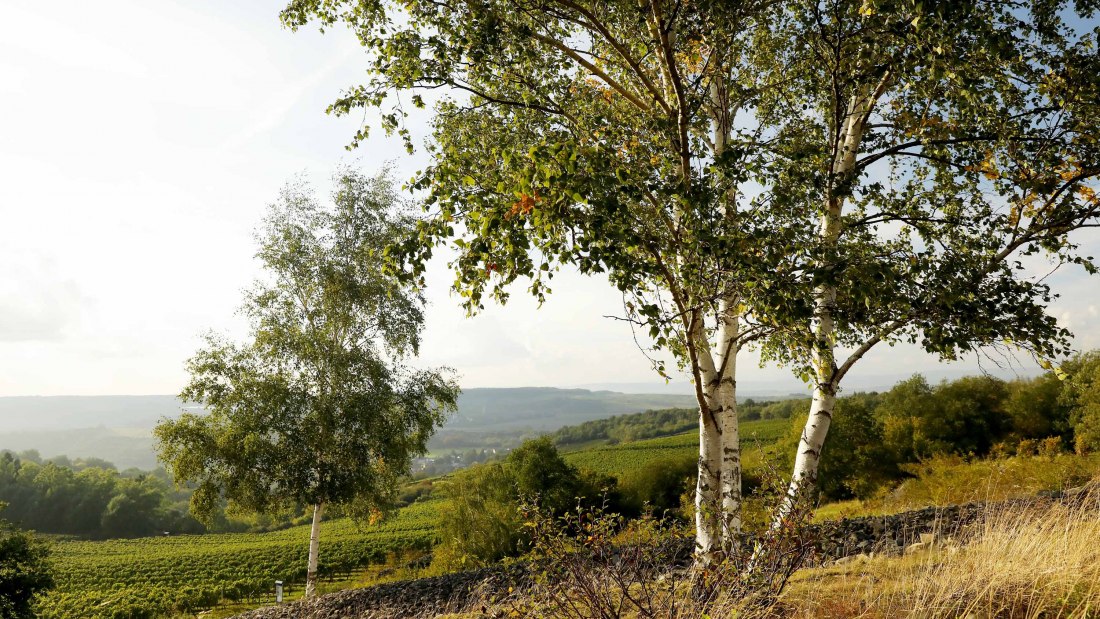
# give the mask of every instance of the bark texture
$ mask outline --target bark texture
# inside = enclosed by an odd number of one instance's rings
[[[314,506],[314,510],[310,536],[306,584],[304,595],[305,598],[310,598],[314,596],[316,592],[317,573],[318,569],[319,546],[320,530],[324,507],[324,503],[319,503]]]
[[[814,367],[815,387],[810,413],[802,434],[788,491],[772,525],[778,527],[790,513],[802,494],[810,490],[816,482],[822,448],[829,429],[834,411],[839,378],[836,361],[836,328],[834,318],[837,294],[836,282],[827,280],[815,289],[813,326],[814,346],[812,361]],[[855,170],[856,158],[868,119],[875,103],[886,83],[887,77],[876,87],[865,86],[856,89],[849,102],[835,140],[831,182],[820,224],[819,233],[825,252],[825,271],[837,263],[836,246],[842,231],[842,216],[846,193],[845,187]]]

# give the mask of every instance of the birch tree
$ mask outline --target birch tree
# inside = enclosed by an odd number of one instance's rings
[[[1100,168],[1100,115],[1096,23],[1090,3],[1026,2],[969,3],[878,0],[789,2],[769,33],[773,54],[755,57],[761,72],[786,80],[757,107],[757,117],[784,138],[772,148],[790,164],[763,182],[777,201],[773,216],[785,218],[800,237],[799,247],[748,302],[759,319],[775,326],[765,356],[792,365],[814,388],[811,410],[803,432],[782,517],[797,497],[813,484],[843,378],[868,351],[882,342],[910,341],[945,359],[994,346],[1008,346],[1048,360],[1068,352],[1069,335],[1047,311],[1054,296],[1041,275],[1064,264],[1077,264],[1094,274],[1092,259],[1078,251],[1073,232],[1100,224],[1100,204],[1095,195]]]
[[[425,106],[425,93],[435,93],[430,166],[410,184],[424,195],[428,214],[400,254],[419,275],[436,246],[444,242],[456,250],[454,286],[471,312],[481,309],[486,295],[504,303],[509,285],[523,278],[534,296],[543,300],[556,268],[567,263],[588,274],[604,273],[624,295],[624,315],[660,353],[669,353],[693,378],[698,403],[700,446],[695,504],[698,557],[709,559],[733,549],[740,526],[741,477],[735,378],[737,352],[764,331],[747,318],[739,284],[759,261],[748,251],[769,235],[753,233],[760,215],[742,191],[751,167],[763,164],[748,145],[762,137],[746,120],[758,91],[768,88],[739,59],[753,53],[754,31],[767,25],[771,1],[685,3],[662,0],[443,0],[364,3],[344,0],[293,0],[283,12],[283,21],[294,29],[316,20],[323,28],[342,23],[355,33],[367,51],[368,78],[335,101],[329,112],[347,114],[362,108],[380,108],[383,126],[413,146],[404,105]],[[654,368],[663,375],[673,370],[656,358]],[[366,126],[355,136],[353,147],[366,135]]]
[[[289,186],[273,206],[257,239],[265,276],[247,292],[242,310],[252,329],[248,341],[238,344],[212,334],[187,365],[191,378],[179,398],[203,404],[208,413],[190,413],[159,423],[155,431],[160,457],[177,482],[196,484],[190,507],[200,519],[209,519],[224,499],[243,509],[261,512],[294,505],[309,506],[313,514],[307,565],[306,597],[314,594],[317,576],[321,522],[327,506],[340,506],[365,517],[378,518],[393,502],[399,477],[408,473],[412,457],[425,452],[427,440],[455,404],[458,388],[446,369],[414,370],[403,363],[418,350],[423,299],[380,268],[383,250],[405,234],[412,221],[395,210],[397,196],[385,175],[369,178],[347,170],[338,177],[331,206],[322,206],[305,186]]]

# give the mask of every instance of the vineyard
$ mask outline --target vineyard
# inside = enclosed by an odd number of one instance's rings
[[[650,462],[676,456],[690,457],[698,452],[698,434],[692,431],[670,436],[605,446],[591,447],[563,454],[567,461],[580,468],[585,468],[612,475],[621,475],[642,467]],[[744,453],[742,461],[746,469],[759,466],[767,448],[776,442],[788,429],[790,422],[785,418],[741,422],[740,429]]]
[[[271,533],[190,535],[97,542],[81,541],[62,541],[55,543],[52,554],[58,585],[40,605],[40,616],[46,619],[79,617],[120,619],[139,618],[201,611],[223,602],[257,599],[271,592],[275,579],[298,583],[304,579],[309,526],[301,526]],[[382,524],[358,526],[348,518],[327,522],[322,531],[321,571],[327,576],[346,574],[365,565],[382,562],[389,553],[410,549],[427,549],[435,543],[439,501],[413,503]]]

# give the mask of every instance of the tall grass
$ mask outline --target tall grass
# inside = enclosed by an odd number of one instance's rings
[[[997,502],[1015,498],[1032,496],[1041,491],[1060,491],[1081,485],[1100,473],[1100,454],[1084,456],[1065,453],[1051,456],[1022,456],[982,459],[967,459],[957,456],[936,456],[921,463],[908,466],[907,471],[914,476],[877,498],[864,501],[847,501],[824,505],[817,510],[814,520],[821,521],[860,516],[896,513],[934,505],[960,504],[974,502]]]
[[[797,616],[876,617],[964,617],[1018,619],[1100,617],[1100,493],[1094,493],[1078,501],[1040,505],[992,507],[990,512],[961,539],[962,546],[944,545],[916,555],[896,558],[878,558],[841,568],[805,570],[785,599],[786,614]]]

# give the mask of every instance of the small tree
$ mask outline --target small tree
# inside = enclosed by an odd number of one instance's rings
[[[293,502],[314,507],[307,572],[306,597],[315,591],[320,525],[325,505],[344,505],[361,515],[377,516],[393,503],[398,477],[408,472],[412,457],[425,451],[428,437],[454,407],[459,388],[446,370],[412,371],[400,362],[418,349],[423,300],[378,267],[379,255],[408,229],[409,220],[395,212],[396,196],[385,174],[370,178],[345,170],[338,177],[332,207],[322,207],[305,186],[289,186],[274,205],[259,236],[259,256],[270,277],[248,292],[242,311],[251,324],[251,338],[246,344],[234,344],[212,335],[187,365],[192,378],[180,398],[204,404],[209,414],[190,414],[161,422],[155,430],[161,457],[178,482],[196,483],[191,510],[207,520],[224,498],[248,510],[265,512]]]

